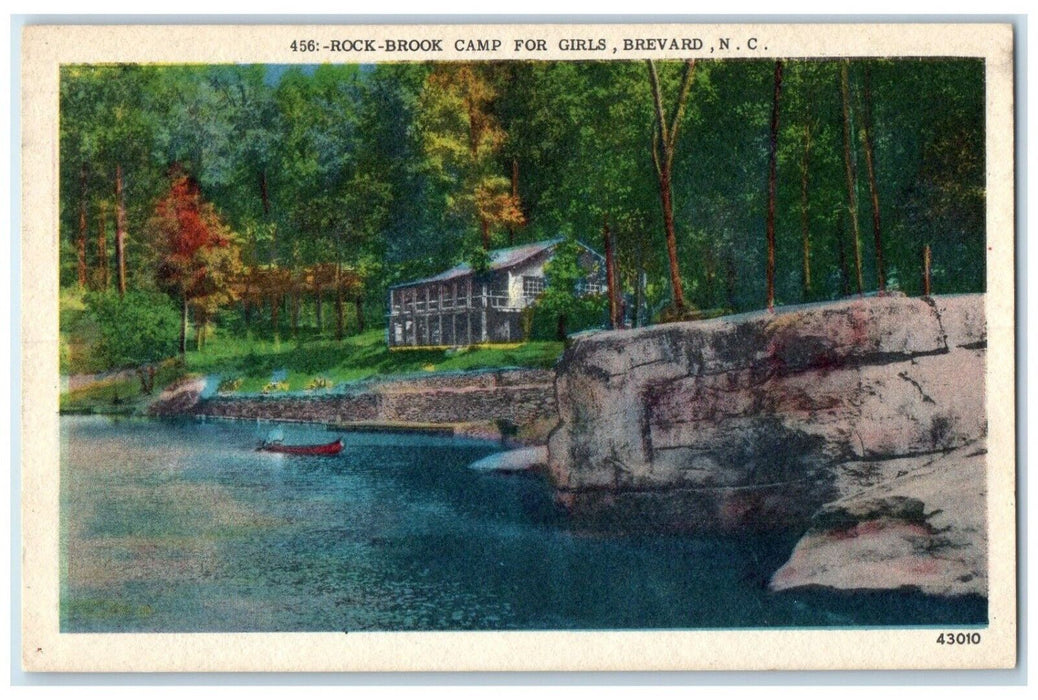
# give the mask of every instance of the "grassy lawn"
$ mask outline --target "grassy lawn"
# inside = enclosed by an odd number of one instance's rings
[[[480,346],[464,349],[388,349],[382,328],[338,340],[322,338],[277,343],[259,339],[251,340],[219,333],[200,351],[189,351],[187,358],[187,371],[198,374],[219,374],[224,381],[237,380],[237,391],[243,393],[260,392],[271,382],[281,382],[281,390],[297,391],[311,388],[313,382],[324,380],[333,385],[385,375],[511,367],[551,368],[562,352],[562,343],[535,341],[519,344],[495,346]]]
[[[171,361],[164,365],[156,378],[155,393],[184,374],[219,376],[226,389],[232,386],[235,393],[259,393],[273,383],[272,391],[299,391],[389,375],[472,370],[506,367],[551,368],[562,353],[563,343],[553,341],[536,341],[506,345],[493,345],[456,349],[388,349],[384,329],[377,328],[336,341],[329,331],[319,335],[314,329],[301,329],[296,339],[287,333],[282,341],[217,327],[202,350],[189,350],[184,364]],[[60,300],[61,372],[68,374],[91,374],[106,370],[92,357],[91,347],[97,340],[97,328],[83,304],[82,293],[63,289]],[[72,412],[94,411],[130,412],[145,405],[152,398],[141,394],[137,379],[114,379],[61,395],[61,410]]]
[[[73,413],[86,412],[119,413],[132,413],[145,397],[140,393],[140,382],[131,380],[115,380],[98,383],[84,388],[60,394],[60,411]]]
[[[126,379],[114,379],[93,384],[83,388],[60,394],[59,403],[61,412],[78,413],[132,413],[143,408],[158,395],[162,387],[174,381],[184,374],[184,369],[176,362],[170,361],[159,367],[155,379],[155,388],[152,395],[142,394],[140,381],[136,378]]]

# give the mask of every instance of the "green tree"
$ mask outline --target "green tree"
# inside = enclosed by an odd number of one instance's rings
[[[686,306],[677,251],[677,239],[674,221],[672,179],[674,156],[686,106],[695,73],[696,61],[692,58],[685,63],[679,88],[673,105],[669,110],[665,107],[659,77],[653,60],[647,62],[656,120],[652,143],[652,160],[657,174],[664,224],[666,247],[673,298],[674,311],[678,317],[685,315]]]
[[[143,393],[151,394],[153,390],[156,364],[173,356],[177,352],[178,315],[167,298],[160,294],[128,291],[123,298],[111,293],[97,293],[88,296],[88,308],[98,324],[99,338],[94,347],[95,356],[107,367],[113,369],[134,369],[138,375]]]
[[[855,277],[858,295],[864,292],[863,275],[863,267],[861,251],[857,199],[857,175],[853,153],[853,136],[854,130],[852,124],[853,114],[850,101],[849,70],[849,60],[843,60],[840,66],[840,89],[842,98],[843,114],[843,140],[846,186],[847,190],[847,213],[851,224],[855,266]]]
[[[320,66],[310,76],[298,71],[288,72],[279,87],[278,100],[290,129],[283,139],[286,147],[281,167],[285,183],[280,191],[284,199],[281,209],[285,212],[284,240],[291,245],[285,257],[294,264],[335,261],[336,338],[345,335],[345,267],[352,278],[378,279],[385,250],[380,235],[386,216],[386,203],[391,189],[377,174],[362,166],[363,147],[361,126],[362,74],[356,66]],[[362,330],[364,321],[363,292],[356,289],[352,294],[356,305],[358,330]]]
[[[250,65],[246,66],[219,66],[208,69],[207,80],[219,98],[218,103],[230,130],[230,138],[226,140],[227,156],[223,162],[226,170],[211,187],[211,199],[236,225],[236,230],[268,225],[276,219],[272,191],[283,184],[279,175],[280,142],[283,132],[282,116],[278,110],[274,87],[268,82],[268,72],[266,66]]]
[[[482,246],[489,251],[493,247],[492,236],[496,230],[522,225],[525,221],[519,202],[513,193],[509,179],[501,174],[498,157],[508,136],[493,112],[493,102],[497,97],[492,64],[462,63],[437,64],[428,77],[421,98],[420,127],[423,134],[428,167],[442,180],[448,184],[445,206],[463,219],[478,225]]]
[[[697,260],[697,266],[683,270],[690,303],[701,309],[758,309],[766,294],[766,220],[769,129],[774,87],[774,61],[698,61],[696,70],[695,99],[690,103],[687,117],[695,127],[687,129],[682,137],[687,157],[675,160],[673,183],[675,191],[684,195],[675,202],[675,220],[679,260]]]
[[[784,61],[773,187],[762,186],[770,169],[775,82],[773,60],[700,61],[654,63],[647,81],[645,61],[555,61],[319,66],[64,66],[60,86],[60,272],[62,285],[103,289],[109,284],[127,291],[169,287],[170,276],[154,274],[166,248],[162,236],[139,236],[169,191],[168,167],[177,162],[197,177],[198,197],[220,213],[221,223],[241,235],[250,281],[271,281],[267,294],[250,290],[247,305],[269,303],[272,319],[290,305],[293,330],[310,293],[316,307],[335,286],[338,335],[346,331],[345,303],[357,304],[356,327],[377,318],[387,284],[431,274],[506,240],[518,243],[572,233],[570,237],[603,249],[606,231],[612,234],[616,287],[635,300],[637,320],[658,317],[667,301],[702,309],[750,310],[769,297],[767,236],[774,232],[774,302],[835,298],[855,289],[857,277],[917,294],[922,288],[923,248],[932,250],[935,292],[983,291],[985,278],[984,62],[973,59]],[[189,305],[201,329],[229,297],[199,293]],[[872,219],[873,244],[860,249],[853,234]],[[220,247],[200,253],[199,266],[231,270],[208,256]],[[667,245],[646,245],[662,219]],[[870,205],[848,207],[849,194],[859,191]],[[646,155],[655,143],[656,163]]]
[[[933,283],[935,293],[984,291],[986,279],[986,231],[984,69],[983,61],[972,59],[876,62],[872,67],[877,172],[883,175],[878,184],[883,216],[888,278],[895,278],[901,288],[912,293],[922,292],[923,247],[931,245],[933,253]]]
[[[92,209],[98,215],[101,230],[98,239],[97,254],[100,277],[107,278],[107,261],[105,211],[110,212],[114,223],[115,277],[120,295],[126,292],[128,276],[147,276],[145,271],[133,268],[127,261],[132,252],[140,254],[141,242],[133,234],[148,220],[150,203],[162,171],[152,160],[152,148],[158,116],[156,71],[153,67],[133,65],[63,66],[61,76],[61,139],[62,221],[67,230],[75,231],[78,283],[84,270],[87,223]]]
[[[602,294],[585,295],[579,294],[580,285],[586,278],[588,273],[580,263],[580,259],[586,253],[582,246],[571,240],[565,240],[557,246],[553,258],[545,267],[546,287],[536,302],[533,312],[533,335],[538,338],[565,340],[570,333],[593,327],[601,327],[605,319],[607,301]]]
[[[773,103],[770,125],[768,183],[767,230],[767,296],[766,305],[769,310],[773,309],[775,300],[775,249],[776,245],[775,230],[777,175],[777,164],[780,104],[782,84],[783,64],[781,60],[775,60]]]
[[[72,66],[63,70],[60,88],[60,117],[59,124],[61,159],[60,180],[61,225],[65,241],[72,243],[75,253],[75,281],[80,290],[88,283],[87,256],[88,211],[91,207],[91,184],[96,192],[98,185],[91,176],[98,167],[98,135],[93,124],[100,86],[92,72],[80,66]],[[72,275],[65,275],[62,281],[68,284]]]
[[[635,289],[635,310],[642,308],[645,271],[662,272],[669,257],[659,254],[660,247],[646,245],[646,239],[659,217],[658,181],[649,160],[644,155],[645,145],[652,137],[652,125],[646,119],[650,92],[640,65],[633,63],[595,63],[582,66],[586,97],[580,124],[588,125],[576,135],[582,166],[576,176],[574,196],[568,209],[574,222],[580,222],[581,238],[604,251],[606,238],[613,239],[613,274],[608,276],[613,282],[615,324],[621,320],[620,297],[624,289]]]
[[[577,238],[602,250],[607,229],[614,241],[616,281],[618,289],[634,290],[636,309],[642,309],[646,293],[645,280],[665,270],[665,257],[656,246],[646,250],[645,239],[660,214],[656,177],[644,151],[651,137],[652,124],[646,119],[651,99],[642,64],[627,62],[529,62],[515,68],[510,82],[519,92],[502,96],[510,136],[505,148],[515,151],[520,164],[519,192],[529,219],[523,237],[529,241],[558,236],[560,231],[573,230]],[[651,285],[658,295],[667,293],[663,285]]]

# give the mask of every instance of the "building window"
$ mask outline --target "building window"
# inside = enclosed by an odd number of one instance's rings
[[[577,293],[580,295],[587,295],[600,294],[605,292],[605,287],[597,277],[588,277],[577,282]]]
[[[523,276],[523,293],[524,297],[538,297],[545,289],[545,280],[543,277],[531,276]]]

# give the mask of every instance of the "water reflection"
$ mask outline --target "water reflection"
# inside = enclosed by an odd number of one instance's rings
[[[776,595],[765,590],[766,577],[786,558],[796,535],[744,538],[620,536],[575,532],[553,505],[548,487],[537,476],[484,474],[466,466],[499,448],[490,442],[405,435],[347,434],[343,453],[332,457],[308,457],[256,452],[254,448],[270,426],[227,422],[162,422],[67,416],[62,419],[62,631],[298,631],[337,630],[685,628],[981,622],[986,614],[984,600],[943,601],[909,593],[835,595],[818,592]],[[335,438],[318,426],[286,426],[286,443],[323,443]]]

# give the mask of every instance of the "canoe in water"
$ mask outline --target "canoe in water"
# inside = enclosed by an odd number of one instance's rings
[[[343,446],[341,438],[331,443],[320,445],[287,445],[279,443],[272,443],[261,445],[257,450],[278,453],[301,455],[333,455],[337,454],[341,451]]]

